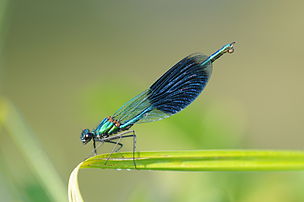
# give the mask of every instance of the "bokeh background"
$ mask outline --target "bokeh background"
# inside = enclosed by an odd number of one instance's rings
[[[0,88],[1,102],[0,115],[2,122],[0,130],[0,201],[54,201],[49,189],[42,181],[47,176],[55,180],[47,185],[57,188],[58,197],[65,195],[69,174],[78,163],[91,154],[91,145],[82,146],[79,137],[82,128],[93,128],[105,117],[112,114],[125,102],[149,86],[168,69],[182,58],[193,52],[212,53],[227,43],[237,41],[234,54],[224,56],[215,63],[212,77],[205,91],[190,107],[178,114],[163,121],[135,126],[138,151],[197,149],[303,149],[304,97],[303,63],[304,25],[303,1],[245,1],[238,0],[138,1],[40,1],[36,0],[22,1],[0,0]],[[117,201],[138,202],[169,201],[255,202],[265,201],[272,202],[304,202],[304,172],[186,172],[115,171],[94,169],[80,171],[80,188],[85,201]],[[42,159],[37,158],[37,164],[42,165],[44,161],[49,163],[48,169],[53,166],[53,174],[31,162],[26,154],[41,155]],[[132,143],[126,139],[124,151],[130,151]],[[100,148],[99,152],[109,152],[112,145]]]

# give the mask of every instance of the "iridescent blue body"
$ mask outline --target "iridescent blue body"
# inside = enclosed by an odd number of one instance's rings
[[[114,135],[127,130],[135,124],[156,121],[166,118],[180,111],[189,105],[202,91],[206,85],[212,73],[212,63],[225,53],[232,53],[234,42],[224,46],[209,57],[201,54],[192,54],[183,59],[171,68],[163,75],[148,89],[144,91],[126,103],[112,116],[103,119],[96,129],[91,131],[87,129],[83,130],[81,137],[82,142],[85,144],[93,139],[95,148],[95,141],[115,143],[113,140],[125,137],[136,136],[134,135],[122,136]]]

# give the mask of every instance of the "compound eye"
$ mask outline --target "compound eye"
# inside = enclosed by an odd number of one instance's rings
[[[93,133],[89,132],[91,131],[87,129],[84,129],[81,134],[80,138],[83,143],[85,144],[89,142],[93,137]]]
[[[85,136],[86,141],[87,140],[92,138],[92,134],[91,133],[87,133]]]

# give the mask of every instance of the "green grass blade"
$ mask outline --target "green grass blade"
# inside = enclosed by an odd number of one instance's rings
[[[155,170],[178,171],[291,171],[293,170],[304,171],[304,151],[284,151],[262,150],[191,150],[187,151],[169,151],[147,152],[135,152],[136,170]],[[71,174],[69,182],[69,202],[82,202],[83,200],[79,190],[77,178],[78,172],[80,168],[89,168],[112,169],[135,169],[133,159],[133,152],[127,152],[123,153],[113,153],[109,159],[109,154],[101,154],[87,159],[78,165]]]
[[[284,151],[262,150],[191,150],[187,151],[168,151],[146,152],[135,152],[136,170],[155,170],[178,171],[304,171],[304,151]],[[133,152],[126,152],[124,153],[113,153],[108,160],[109,154],[103,154],[91,157],[78,165],[71,174],[69,182],[69,202],[82,202],[83,200],[79,190],[77,178],[78,172],[80,168],[89,168],[112,169],[135,169],[133,159]]]
[[[304,152],[300,151],[269,151],[247,150],[207,150],[203,151],[172,151],[150,152],[139,152],[135,154],[136,168],[138,170],[151,170],[186,171],[262,171],[295,170],[304,170]],[[128,152],[124,153],[116,153],[112,154],[110,159],[107,161],[109,154],[103,154],[92,157],[86,160],[81,164],[81,168],[121,169],[134,169],[134,165],[133,161],[132,152]]]

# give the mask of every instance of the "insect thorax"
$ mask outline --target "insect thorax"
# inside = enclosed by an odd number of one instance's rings
[[[115,134],[122,131],[128,130],[132,125],[124,126],[122,127],[121,123],[118,121],[114,119],[110,116],[106,118],[105,118],[98,126],[95,130],[96,137],[97,136],[107,136]]]

